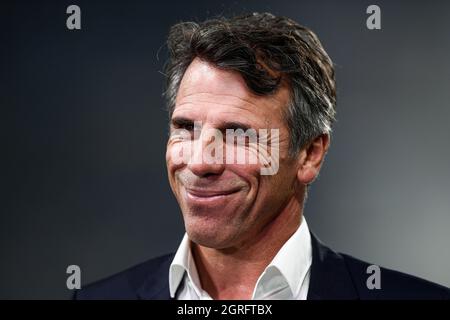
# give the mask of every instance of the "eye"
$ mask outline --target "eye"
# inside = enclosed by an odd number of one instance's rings
[[[183,124],[180,128],[190,131],[194,130],[194,124],[192,123],[188,124]]]
[[[243,143],[248,146],[249,145],[254,143],[257,142],[258,137],[257,130],[246,127],[237,127],[235,128],[226,130],[226,136],[228,140],[228,142],[234,142],[234,143],[238,142]]]
[[[194,129],[194,123],[192,120],[184,118],[180,118],[176,117],[178,118],[173,118],[171,121],[172,128],[177,129],[183,129],[189,131],[195,130]]]

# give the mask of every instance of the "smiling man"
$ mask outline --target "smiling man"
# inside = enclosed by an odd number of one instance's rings
[[[261,176],[261,164],[240,164],[223,161],[209,164],[204,161],[188,161],[174,166],[171,158],[172,150],[189,140],[172,135],[168,142],[167,157],[169,181],[183,213],[187,235],[184,246],[190,242],[200,281],[213,298],[251,298],[258,278],[283,245],[299,229],[306,185],[312,181],[317,174],[328,144],[328,136],[319,137],[311,144],[309,154],[304,150],[301,163],[297,158],[289,156],[289,130],[283,117],[284,109],[289,102],[289,91],[286,85],[269,96],[257,95],[248,90],[245,82],[238,72],[220,69],[197,57],[188,67],[180,84],[172,118],[172,129],[181,127],[190,129],[195,120],[202,123],[202,132],[209,128],[224,128],[236,119],[257,130],[262,128],[279,129],[280,168],[275,175]],[[194,291],[186,290],[186,297],[203,293],[190,275],[187,279],[187,285],[193,287]],[[179,281],[176,268],[183,265],[181,256],[180,263],[172,265],[174,283]],[[201,135],[197,143],[208,144],[211,140]],[[203,157],[201,147],[199,153],[192,152],[192,158]],[[227,148],[240,148],[233,145],[225,144]],[[242,148],[253,149],[253,145],[246,145]],[[244,150],[248,153],[258,151]]]
[[[166,69],[168,80],[166,94],[170,119],[170,136],[168,140],[166,157],[169,182],[183,214],[186,233],[176,253],[154,259],[80,290],[75,297],[82,299],[361,299],[449,298],[447,288],[398,272],[376,267],[346,255],[337,253],[323,245],[310,231],[303,214],[308,187],[318,175],[330,144],[330,133],[335,114],[336,95],[333,64],[314,33],[290,19],[264,13],[211,20],[200,23],[180,23],[172,27],[168,41],[170,56]],[[375,270],[375,286],[371,281],[368,269]],[[230,132],[239,132],[234,139],[225,139]],[[266,167],[272,167],[270,174],[263,174]],[[244,154],[245,161],[234,161]]]

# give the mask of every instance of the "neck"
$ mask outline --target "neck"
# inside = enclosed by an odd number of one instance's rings
[[[208,248],[192,243],[192,250],[202,286],[204,290],[208,292],[213,299],[251,299],[255,285],[259,277],[284,244],[295,232],[298,228],[301,222],[302,212],[302,199],[292,198],[276,217],[265,226],[257,235],[249,237],[238,246],[232,248],[220,249]]]

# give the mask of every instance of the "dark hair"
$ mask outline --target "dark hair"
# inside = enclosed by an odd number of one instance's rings
[[[165,67],[165,73],[167,77],[167,87],[165,92],[170,116],[175,106],[176,96],[183,76],[190,63],[197,57],[219,68],[239,72],[252,92],[259,95],[269,95],[277,91],[283,79],[289,84],[291,95],[290,103],[286,109],[285,116],[290,132],[290,151],[293,156],[303,147],[321,134],[330,132],[335,116],[336,93],[333,64],[316,35],[309,29],[288,18],[275,16],[269,13],[255,13],[231,18],[220,18],[208,20],[201,23],[189,22],[181,22],[171,27],[168,38],[169,59]]]

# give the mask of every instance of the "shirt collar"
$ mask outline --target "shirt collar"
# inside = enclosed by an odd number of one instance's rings
[[[186,233],[185,233],[180,245],[170,266],[169,271],[169,288],[171,297],[174,298],[177,290],[181,283],[186,272],[189,278],[189,279],[193,285],[195,292],[200,296],[201,287],[199,278],[198,274],[191,251],[190,245],[190,241]]]
[[[302,217],[301,224],[294,234],[289,238],[266,268],[257,281],[253,298],[259,299],[269,291],[273,287],[274,289],[281,286],[280,281],[285,281],[288,285],[294,298],[298,296],[303,282],[304,281],[312,263],[312,255],[311,238],[308,226],[305,219]]]
[[[280,279],[288,284],[293,296],[297,295],[306,276],[310,268],[312,260],[311,238],[308,226],[303,216],[300,226],[282,247],[274,258],[266,268],[257,281],[253,297],[257,298],[272,287],[274,282],[279,284]],[[186,233],[185,234],[170,266],[169,271],[169,288],[171,297],[174,298],[177,290],[181,283],[186,273],[198,296],[202,294],[200,282],[198,274],[191,251],[190,242]]]

